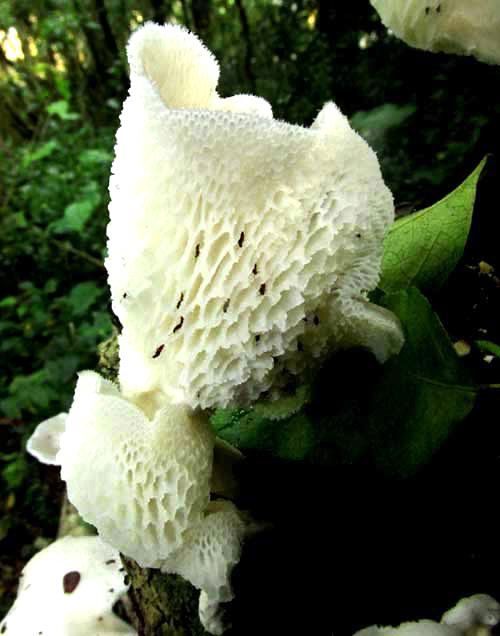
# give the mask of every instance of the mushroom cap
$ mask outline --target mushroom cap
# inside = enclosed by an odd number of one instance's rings
[[[366,292],[375,288],[379,277],[383,238],[394,217],[392,196],[383,181],[376,156],[333,103],[327,103],[309,129],[274,120],[267,103],[249,95],[222,99],[216,94],[212,56],[199,53],[200,41],[183,29],[146,24],[132,36],[128,49],[131,71],[130,95],[124,104],[110,183],[107,267],[114,311],[123,325],[120,343],[120,383],[126,394],[163,393],[168,400],[198,408],[253,403],[265,390],[280,394],[280,387],[335,349],[361,344],[369,345],[381,361],[399,350],[404,339],[395,316],[383,320],[366,309]],[[199,95],[186,97],[185,86],[195,87],[203,76]],[[374,317],[376,337],[365,341]]]
[[[455,607],[445,613],[440,621],[445,624],[457,627],[471,636],[477,631],[478,634],[485,634],[485,628],[487,628],[486,633],[500,622],[500,605],[495,599],[488,595],[484,594],[478,594],[460,600]]]
[[[84,519],[95,526],[103,539],[144,567],[155,567],[182,543],[185,530],[200,521],[209,500],[209,485],[213,458],[214,434],[206,420],[182,406],[163,405],[150,420],[143,409],[122,396],[117,386],[90,370],[79,374],[74,398],[57,458],[61,465],[61,476],[67,482],[68,497]]]
[[[498,0],[370,0],[372,4],[379,14],[384,24],[409,45],[429,51],[472,55],[484,62],[492,64],[500,64],[500,5]]]
[[[26,448],[28,452],[42,463],[52,465],[58,465],[56,457],[60,447],[60,438],[65,429],[68,413],[61,413],[41,422],[30,437],[27,442]]]
[[[128,587],[124,582],[124,573],[118,552],[95,537],[66,537],[56,541],[35,555],[23,569],[15,603],[0,624],[1,633],[7,636],[28,636],[32,634],[45,634],[49,636],[110,636],[122,634],[136,634],[135,630],[112,612],[113,605],[126,593]]]

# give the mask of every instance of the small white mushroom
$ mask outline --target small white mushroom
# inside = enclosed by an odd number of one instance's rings
[[[128,587],[124,582],[124,573],[118,552],[106,544],[98,537],[66,537],[56,541],[35,555],[24,568],[20,580],[16,601],[0,624],[0,633],[5,636],[116,636],[128,634],[136,634],[135,630],[112,612],[113,605],[127,592]]]
[[[155,416],[148,417],[145,411],[124,397],[117,386],[91,371],[80,373],[57,460],[61,466],[61,477],[66,481],[69,501],[75,505],[83,519],[96,527],[101,538],[145,567],[156,567],[182,544],[185,531],[200,522],[209,502],[210,480],[215,436],[207,420],[182,406],[164,405],[156,410],[149,405]],[[147,406],[147,398],[143,396],[143,407]]]
[[[68,413],[61,413],[41,422],[36,428],[34,432],[28,440],[26,448],[28,452],[42,463],[52,465],[57,465],[56,456],[60,447],[60,438],[65,429]]]
[[[500,605],[495,599],[488,595],[484,594],[478,594],[467,598],[461,599],[456,606],[444,614],[441,620],[442,623],[451,626],[456,627],[466,636],[490,636],[493,627],[499,624],[500,620]]]
[[[206,517],[196,526],[187,532],[182,547],[162,564],[161,571],[180,574],[200,590],[199,611],[200,619],[207,632],[217,635],[221,634],[230,626],[225,624],[219,607],[220,603],[230,601],[234,596],[231,585],[231,574],[234,567],[239,561],[245,530],[245,524],[234,505],[229,502],[211,502]]]
[[[355,636],[490,636],[492,628],[500,622],[500,604],[490,596],[483,594],[478,594],[459,601],[455,607],[444,614],[440,623],[430,620],[403,623],[397,627],[382,627],[374,625],[356,632]]]
[[[384,24],[409,45],[429,51],[471,55],[484,62],[500,65],[500,3],[496,0],[370,0],[372,4],[379,14]]]
[[[265,390],[278,397],[289,373],[299,375],[334,350],[359,345],[369,346],[381,362],[399,351],[403,341],[402,329],[394,315],[367,302],[366,294],[378,284],[384,237],[394,217],[393,197],[383,181],[376,156],[332,102],[325,105],[309,129],[273,119],[270,105],[259,97],[239,95],[223,99],[217,94],[218,63],[197,37],[179,26],[147,24],[133,34],[127,48],[131,71],[130,94],[123,107],[110,183],[107,267],[114,311],[124,326],[120,340],[120,384],[129,397],[151,392],[173,402],[202,408],[255,402]]]

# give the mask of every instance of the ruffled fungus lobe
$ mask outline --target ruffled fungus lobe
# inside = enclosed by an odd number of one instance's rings
[[[0,633],[6,636],[26,636],[40,634],[51,636],[114,636],[136,634],[135,630],[112,612],[113,605],[127,592],[128,587],[125,583],[119,553],[96,537],[66,537],[56,541],[35,555],[24,568],[21,577],[16,601],[0,625]]]
[[[102,539],[145,567],[156,567],[182,544],[185,531],[201,521],[209,500],[209,488],[213,456],[214,434],[204,419],[189,412],[184,406],[163,405],[150,420],[141,408],[122,397],[117,386],[90,371],[80,373],[57,460],[61,465],[61,476],[67,482],[68,497],[86,521],[96,526]]]
[[[28,452],[42,463],[52,465],[58,465],[56,458],[60,445],[60,438],[65,429],[67,417],[67,413],[61,413],[40,423],[28,440],[26,448]]]
[[[492,64],[500,64],[500,3],[496,0],[370,0],[373,6],[379,14],[384,24],[409,45],[429,51],[471,55],[484,62]]]
[[[375,288],[378,281],[384,236],[394,217],[392,196],[383,181],[376,156],[332,102],[325,105],[310,129],[274,120],[268,103],[251,95],[221,99],[216,92],[219,70],[215,58],[195,36],[179,26],[148,24],[133,34],[128,47],[131,76],[130,94],[123,107],[110,184],[111,199],[107,262],[113,307],[123,326],[120,344],[120,385],[127,394],[153,393],[194,408],[253,403],[266,390],[278,396],[288,374],[299,375],[332,350],[359,345],[369,347],[381,361],[400,350],[403,340],[400,324],[391,313],[367,302],[366,292]]]

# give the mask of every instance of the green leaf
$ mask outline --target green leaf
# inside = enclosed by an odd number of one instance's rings
[[[102,290],[93,282],[89,281],[89,282],[80,283],[73,287],[70,293],[66,299],[67,302],[70,306],[74,315],[79,316],[84,315],[99,297],[102,293]]]
[[[381,304],[395,313],[403,324],[406,340],[401,353],[384,366],[383,374],[372,396],[370,406],[370,432],[372,451],[376,464],[387,472],[401,476],[409,476],[430,459],[452,431],[455,424],[465,418],[473,407],[477,393],[477,389],[463,365],[437,316],[432,310],[428,302],[416,288],[386,296]]]
[[[494,343],[487,340],[476,340],[475,343],[479,350],[493,355],[500,358],[500,346]]]
[[[384,472],[402,477],[410,476],[429,460],[450,434],[455,423],[465,418],[473,406],[477,391],[464,369],[444,329],[425,298],[415,288],[382,298],[383,305],[399,316],[406,333],[406,342],[400,354],[382,366],[377,365],[371,354],[354,350],[336,355],[324,366],[311,386],[311,401],[297,413],[283,420],[267,418],[259,406],[253,409],[219,409],[210,420],[218,436],[243,451],[256,450],[282,459],[307,461],[311,463],[330,466],[353,463],[364,457],[371,457],[374,464]]]
[[[49,156],[59,147],[59,143],[55,140],[49,140],[43,144],[33,151],[28,153],[24,158],[22,162],[23,168],[26,168],[31,162],[39,160],[45,158]]]
[[[384,252],[379,286],[386,294],[414,286],[424,291],[436,291],[441,287],[457,264],[463,252],[470,228],[478,179],[487,159],[486,157],[465,181],[457,188],[443,199],[430,207],[397,220],[390,229],[384,243]]]
[[[83,151],[79,154],[78,159],[82,164],[87,165],[92,165],[96,164],[109,163],[112,159],[112,155],[107,150],[96,148],[98,149],[88,149]]]
[[[49,114],[57,115],[60,119],[65,120],[75,120],[81,118],[77,113],[69,112],[69,103],[65,100],[58,100],[58,101],[51,103],[46,109]]]
[[[376,144],[390,128],[398,126],[416,111],[416,107],[413,103],[402,106],[390,103],[386,103],[369,111],[358,111],[354,113],[350,120],[351,126],[364,138],[372,145]]]
[[[100,195],[97,193],[92,193],[85,198],[72,203],[65,208],[63,218],[49,224],[49,231],[56,233],[61,233],[69,231],[73,231],[80,232],[83,228],[100,202]]]

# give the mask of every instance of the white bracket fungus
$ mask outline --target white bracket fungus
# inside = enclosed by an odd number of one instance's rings
[[[490,636],[492,629],[500,623],[500,605],[495,599],[488,595],[484,594],[478,594],[467,598],[461,599],[456,606],[444,614],[441,620],[442,623],[453,627],[457,627],[465,636]]]
[[[128,48],[132,84],[122,112],[110,185],[111,195],[107,266],[114,310],[124,327],[120,340],[120,385],[128,396],[146,393],[194,408],[251,403],[269,389],[276,397],[287,373],[298,375],[332,350],[358,345],[368,346],[382,362],[400,349],[404,336],[394,315],[367,302],[366,293],[378,283],[384,236],[394,217],[392,196],[383,181],[376,156],[333,103],[326,104],[309,129],[274,120],[268,102],[253,96],[219,97],[216,90],[219,72],[217,62],[196,36],[176,25],[160,26],[148,23],[132,35]]]
[[[67,482],[68,497],[84,519],[95,526],[103,539],[144,567],[156,567],[182,544],[184,531],[200,522],[209,501],[209,493],[215,435],[205,419],[192,413],[183,406],[166,405],[157,410],[151,419],[137,406],[123,397],[117,386],[90,371],[80,373],[57,460],[61,465],[61,476]]]
[[[459,601],[455,607],[444,614],[440,623],[430,620],[403,623],[398,627],[387,627],[371,626],[357,632],[354,636],[490,636],[493,628],[500,622],[500,604],[490,596],[483,594],[478,594]]]
[[[28,452],[42,463],[52,465],[57,465],[56,456],[59,450],[60,444],[60,438],[65,429],[67,413],[61,413],[40,423],[36,428],[34,432],[28,440],[26,448]]]
[[[114,636],[136,634],[135,630],[112,612],[113,605],[127,592],[128,587],[124,582],[125,573],[117,551],[104,543],[99,537],[66,537],[56,541],[35,555],[24,568],[20,580],[16,601],[0,624],[0,633],[4,636]]]
[[[471,55],[484,62],[500,65],[500,3],[496,0],[370,0],[373,6],[379,14],[384,24],[409,45],[429,51]]]

